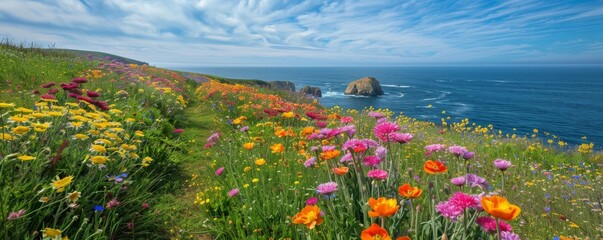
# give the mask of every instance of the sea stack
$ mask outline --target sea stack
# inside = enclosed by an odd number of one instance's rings
[[[344,92],[344,94],[352,95],[375,96],[383,95],[384,93],[378,80],[373,77],[365,77],[354,81],[350,83]]]
[[[316,97],[322,97],[322,93],[320,88],[318,87],[304,86],[301,90],[300,88],[300,93],[307,94],[305,95],[310,95]]]

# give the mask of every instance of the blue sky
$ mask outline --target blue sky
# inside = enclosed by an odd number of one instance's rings
[[[361,1],[344,1],[284,0],[280,1],[248,0],[235,1],[223,0],[175,0],[171,1],[121,0],[69,0],[43,1],[3,0],[0,4],[0,37],[7,37],[14,41],[32,41],[45,46],[53,44],[58,48],[68,48],[101,51],[137,59],[161,66],[361,66],[501,64],[603,64],[603,1],[523,0],[499,1],[430,0],[388,1],[371,0]]]

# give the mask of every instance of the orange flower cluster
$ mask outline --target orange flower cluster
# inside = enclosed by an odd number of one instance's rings
[[[373,211],[369,211],[368,213],[370,217],[385,217],[393,215],[398,211],[399,207],[395,198],[388,199],[384,197],[381,197],[377,199],[375,199],[371,197],[369,200],[369,205]]]
[[[422,193],[422,190],[417,187],[411,187],[411,185],[407,183],[398,188],[398,192],[402,197],[410,199],[414,199],[420,197]]]
[[[424,169],[427,173],[431,174],[444,173],[447,171],[447,167],[441,162],[436,160],[435,161],[431,160],[427,160],[424,165]]]
[[[519,215],[521,211],[520,207],[509,203],[505,198],[498,196],[492,196],[490,197],[482,197],[481,201],[481,205],[484,210],[485,211],[492,216],[496,218],[502,219],[508,221],[515,219]]]
[[[305,207],[298,213],[293,217],[292,222],[295,224],[305,224],[308,229],[312,229],[317,225],[318,225],[322,224],[323,220],[319,207],[316,205],[310,205],[312,206],[307,206]]]

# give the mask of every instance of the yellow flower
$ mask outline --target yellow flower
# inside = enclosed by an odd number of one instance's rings
[[[17,157],[19,160],[24,161],[30,161],[35,159],[35,157],[27,155],[21,155]]]
[[[256,158],[255,163],[257,166],[261,166],[265,164],[266,162],[266,160],[262,158],[258,159],[257,160]]]
[[[11,131],[15,134],[24,134],[30,131],[30,128],[25,126],[18,126],[14,128]]]
[[[43,132],[47,130],[50,126],[50,123],[32,123],[33,128],[34,126],[34,131],[39,132]]]
[[[0,108],[6,108],[13,107],[16,106],[12,103],[8,103],[0,102]]]
[[[129,155],[131,158],[138,159],[139,157],[139,155],[133,152],[130,152]]]
[[[260,180],[258,178],[254,178],[253,180],[252,178],[252,183],[258,183]]]
[[[84,140],[90,138],[87,135],[78,133],[79,134],[75,134],[73,137],[73,139],[75,139]]]
[[[31,113],[34,111],[31,109],[26,108],[22,107],[18,107],[20,108],[16,108],[15,110],[22,113]]]
[[[75,202],[80,198],[81,194],[81,192],[76,191],[72,191],[74,192],[68,194],[66,198],[70,200],[68,201]]]
[[[247,166],[244,168],[244,172],[249,172],[252,168],[248,166]]]
[[[235,119],[234,119],[232,123],[236,125],[238,125],[242,124],[243,121],[248,119],[246,118],[248,117],[242,116],[239,117]]]
[[[123,149],[127,151],[135,150],[137,149],[136,145],[121,144],[123,145],[121,145],[122,149]]]
[[[99,145],[93,144],[89,150],[92,151],[102,153],[106,153],[107,151],[105,147],[101,145]]]
[[[107,157],[105,156],[94,156],[90,158],[90,161],[95,164],[105,164],[107,160]]]
[[[285,149],[283,145],[279,143],[276,143],[269,147],[272,151],[272,153],[281,153],[285,151]]]
[[[58,189],[57,192],[61,192],[65,190],[63,189],[72,182],[73,178],[73,176],[68,176],[61,179],[54,180],[52,185],[53,185],[54,188]]]
[[[141,131],[135,131],[135,136],[142,137],[144,137],[144,133]]]
[[[7,133],[0,133],[0,140],[11,140],[13,139],[11,135]]]
[[[281,115],[285,118],[291,118],[296,115],[295,114],[294,112],[293,112],[286,112]]]
[[[11,122],[20,122],[18,123],[24,122],[28,122],[28,118],[26,117],[16,116],[12,116],[8,119],[10,123]]]
[[[78,129],[82,127],[83,126],[83,122],[79,121],[74,121],[76,122],[70,122],[69,121],[68,126]]]
[[[61,237],[62,231],[58,229],[48,228],[44,228],[46,229],[42,230],[44,239],[45,238],[48,237],[52,239],[52,238]]]
[[[49,199],[48,197],[41,197],[39,200],[39,202],[46,203],[50,200]]]
[[[245,184],[244,183],[243,188],[247,188],[251,185],[248,184]]]
[[[148,167],[153,160],[153,159],[147,156],[148,157],[143,158],[142,162],[142,166],[144,167]]]

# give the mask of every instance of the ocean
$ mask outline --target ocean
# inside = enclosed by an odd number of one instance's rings
[[[409,66],[407,67],[219,67],[175,68],[185,71],[209,74],[230,78],[292,81],[298,90],[307,85],[320,87],[323,95],[319,100],[322,105],[329,107],[337,105],[345,108],[362,109],[366,107],[387,108],[397,113],[402,112],[406,115],[417,119],[439,123],[442,116],[450,116],[452,121],[459,121],[464,118],[483,126],[492,124],[496,130],[501,130],[505,133],[515,133],[519,136],[532,134],[533,129],[538,129],[541,137],[545,131],[571,144],[593,142],[599,150],[603,144],[603,66],[473,66],[469,67]],[[377,97],[365,97],[344,95],[343,93],[349,82],[367,76],[374,76],[380,83],[386,95]]]

